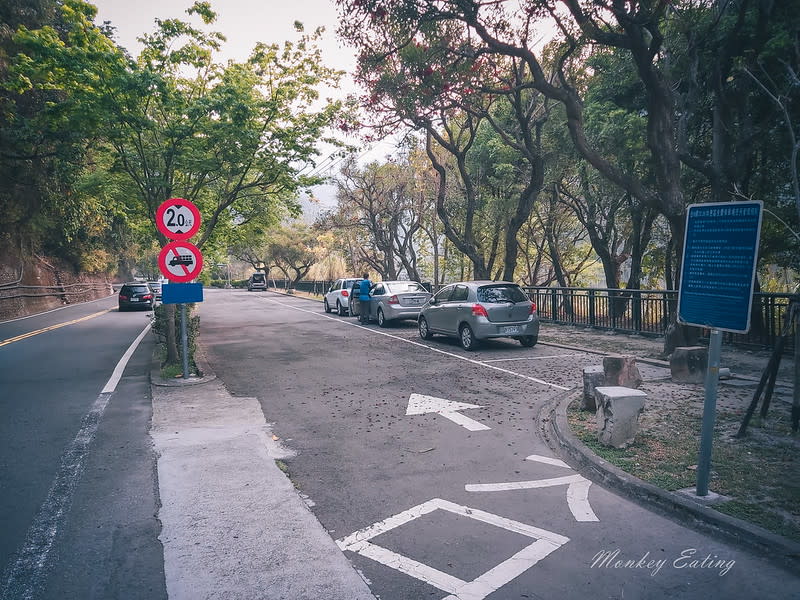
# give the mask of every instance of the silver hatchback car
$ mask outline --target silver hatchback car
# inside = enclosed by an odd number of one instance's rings
[[[370,320],[376,320],[380,327],[385,327],[391,322],[407,319],[412,320],[417,318],[423,305],[428,301],[431,295],[420,283],[413,281],[382,281],[375,284],[370,291],[370,300],[368,307]]]
[[[476,348],[480,340],[507,337],[518,340],[524,347],[533,347],[538,341],[539,321],[535,306],[518,284],[502,281],[471,281],[451,284],[441,289],[423,306],[418,319],[419,336],[428,341],[435,333],[458,337],[462,347],[469,351]]]

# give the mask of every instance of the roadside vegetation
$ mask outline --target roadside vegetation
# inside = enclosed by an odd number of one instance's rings
[[[749,522],[788,538],[800,541],[800,512],[796,503],[800,493],[800,440],[792,435],[788,415],[751,427],[747,437],[740,439],[733,437],[741,422],[741,412],[718,412],[715,428],[710,486],[711,490],[728,497],[727,501],[712,505],[714,509]],[[597,440],[597,430],[594,413],[583,411],[574,402],[568,411],[568,420],[573,431],[580,440],[597,455],[626,472],[665,490],[672,491],[695,486],[697,481],[696,466],[699,449],[702,399],[694,402],[688,397],[674,403],[662,403],[643,419],[642,427],[633,444],[622,450],[601,445]]]

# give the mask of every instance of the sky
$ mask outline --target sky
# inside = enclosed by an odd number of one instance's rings
[[[297,39],[298,35],[294,28],[294,21],[302,22],[307,33],[321,26],[325,27],[325,33],[320,45],[323,58],[327,66],[350,72],[355,68],[354,52],[336,38],[337,19],[336,8],[331,0],[210,0],[212,8],[219,16],[210,29],[224,34],[227,39],[219,55],[220,60],[245,61],[257,42],[276,43]],[[116,29],[116,41],[133,55],[138,55],[141,46],[135,39],[154,30],[154,19],[180,18],[198,25],[202,22],[196,17],[190,17],[185,12],[194,0],[89,0],[98,8],[97,25],[109,20]],[[392,142],[377,143],[362,155],[361,160],[380,160],[392,153]],[[323,205],[329,206],[335,203],[333,186],[320,186],[314,189],[314,194]],[[342,96],[357,91],[352,79],[346,77],[339,89]],[[319,160],[320,165],[331,149],[325,149]]]

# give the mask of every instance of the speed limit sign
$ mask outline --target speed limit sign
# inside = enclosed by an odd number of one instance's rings
[[[197,233],[201,224],[201,217],[198,208],[190,201],[180,198],[171,198],[162,203],[156,211],[156,224],[159,231],[168,238],[175,240],[187,240]]]

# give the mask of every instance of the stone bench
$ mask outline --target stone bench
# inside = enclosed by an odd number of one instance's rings
[[[638,388],[642,384],[642,379],[636,363],[636,359],[632,356],[612,355],[603,358],[603,365],[588,366],[583,369],[583,395],[580,409],[596,411],[595,389],[600,386],[618,386]]]
[[[670,368],[672,381],[676,383],[692,383],[699,384],[704,383],[707,369],[708,349],[702,346],[694,346],[690,347],[676,347],[670,357]]]
[[[625,448],[633,442],[638,429],[638,422],[639,416],[643,410],[647,394],[640,390],[619,386],[601,386],[595,388],[596,418],[598,433],[598,439],[601,444],[618,448]]]

